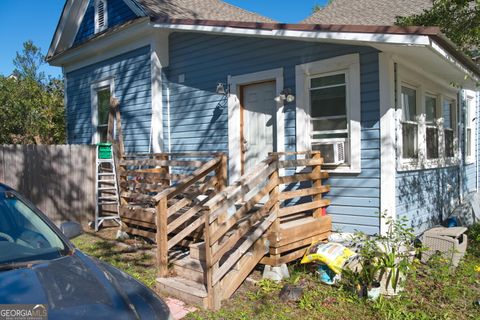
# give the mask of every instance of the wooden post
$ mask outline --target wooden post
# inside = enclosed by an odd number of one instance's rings
[[[158,277],[164,277],[168,276],[168,245],[167,222],[167,197],[163,197],[158,201],[156,208],[156,220],[157,230],[156,234],[157,250],[157,259]]]
[[[228,175],[227,170],[227,157],[224,153],[220,153],[219,155],[220,159],[218,166],[216,170],[217,186],[217,191],[221,191],[226,187],[227,183],[227,179]]]
[[[312,173],[317,176],[320,176],[321,172],[321,165],[319,164],[314,166],[313,165]],[[320,178],[318,179],[314,179],[312,182],[314,188],[319,188],[322,186],[322,182]],[[320,218],[322,215],[322,208],[318,208],[314,210],[313,215],[314,218]],[[320,152],[314,152],[312,155],[312,159],[319,160],[321,160],[321,156]],[[319,201],[322,199],[322,195],[323,194],[319,193],[314,195],[312,200],[315,201]]]
[[[279,185],[279,155],[280,154],[276,153],[271,155],[275,158],[270,165],[277,166],[275,170],[270,174],[269,179],[271,181],[275,181],[275,187],[270,191],[269,195],[270,199],[274,199],[275,204],[273,206],[271,210],[277,212],[277,217],[272,225],[272,232],[277,235],[280,231],[280,221],[279,212],[280,208],[279,191],[280,190]],[[269,256],[277,262],[280,258],[280,254],[271,255]]]
[[[217,155],[220,159],[217,165],[217,167],[215,171],[217,181],[216,188],[216,192],[220,192],[224,190],[227,184],[227,156],[223,153],[221,153]],[[221,224],[223,223],[227,220],[228,216],[228,214],[226,210],[222,215],[218,217],[218,222],[213,222],[216,224]]]
[[[120,110],[120,106],[118,105],[115,112],[116,114],[116,138],[116,142],[118,145],[118,152],[121,158],[122,157],[125,155],[125,151],[124,147],[122,130],[121,117]]]
[[[168,165],[164,165],[166,166],[161,166],[161,171],[160,169],[161,174],[165,174],[165,175],[169,174],[170,170],[168,169],[170,169]],[[167,154],[163,154],[156,156],[157,159],[162,160],[168,162],[169,158],[169,155]],[[165,178],[160,180],[161,184],[166,188],[168,188],[170,185],[170,180]]]
[[[214,267],[212,263],[212,245],[210,241],[210,236],[212,232],[211,226],[209,221],[211,212],[208,210],[204,211],[205,224],[204,231],[205,249],[206,271],[206,289],[207,293],[208,307],[215,310],[220,308],[221,296],[221,290],[217,290],[220,285],[220,282],[217,283],[215,287],[213,287],[213,279]]]

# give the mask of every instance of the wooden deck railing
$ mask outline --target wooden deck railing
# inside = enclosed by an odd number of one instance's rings
[[[328,178],[328,174],[321,171],[322,160],[319,153],[292,153],[272,154],[239,180],[204,203],[205,217],[205,230],[206,284],[210,307],[218,308],[221,300],[229,298],[255,266],[266,254],[270,254],[270,262],[276,264],[282,253],[271,254],[266,241],[269,235],[273,235],[273,240],[283,238],[281,223],[284,218],[295,219],[295,215],[301,214],[313,217],[322,217],[322,209],[329,204],[328,200],[322,199],[322,194],[329,190],[329,186],[322,186],[321,179]],[[297,248],[298,239],[306,241],[304,237],[291,235],[291,239],[287,241],[290,246],[290,251]],[[292,202],[291,199],[301,199],[306,197],[310,200],[305,202]],[[304,181],[312,181],[308,186],[297,184]],[[293,156],[293,160],[286,159]]]
[[[203,205],[225,187],[227,177],[226,170],[226,157],[222,154],[197,153],[155,154],[145,154],[127,155],[119,162],[120,184],[122,189],[120,211],[124,231],[151,239],[157,243],[157,260],[159,275],[166,276],[168,272],[168,251],[177,245],[187,244],[203,237],[204,218]],[[207,159],[201,161],[197,159]]]

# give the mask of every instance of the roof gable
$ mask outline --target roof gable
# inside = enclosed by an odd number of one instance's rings
[[[49,59],[58,53],[66,50],[70,48],[74,45],[93,37],[94,33],[94,0],[66,0],[65,4],[47,55],[47,59]],[[108,0],[107,11],[110,18],[109,27],[117,26],[137,17],[145,16],[145,11],[133,0]]]
[[[329,5],[314,13],[309,17],[302,21],[302,23],[315,24],[336,24],[359,25],[394,25],[397,16],[408,16],[421,13],[426,9],[431,8],[433,4],[432,0],[340,0],[334,0]]]
[[[124,0],[108,0],[107,3],[108,28],[114,27],[122,24],[126,22],[134,19],[139,16],[126,4]],[[95,35],[94,28],[95,30],[95,0],[89,0],[89,3],[73,44],[74,45],[78,44],[87,40]]]
[[[226,20],[231,21],[269,23],[275,22],[274,20],[229,4],[219,0],[108,0],[107,8],[109,20],[108,28],[119,26],[138,17],[150,16],[151,19],[169,21],[169,20],[184,19]],[[94,0],[67,0],[47,55],[47,60],[51,60],[56,55],[69,49],[74,46],[87,41],[104,32],[94,34]]]

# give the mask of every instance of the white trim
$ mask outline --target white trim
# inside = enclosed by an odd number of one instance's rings
[[[427,47],[437,54],[445,60],[446,60],[452,65],[458,69],[459,69],[467,75],[475,82],[476,82],[480,81],[479,77],[475,75],[454,57],[451,55],[432,39],[430,39],[430,46]]]
[[[107,36],[101,35],[75,48],[73,48],[49,61],[49,64],[55,66],[64,66],[67,73],[95,63],[100,62],[105,60],[150,44],[152,32],[148,24],[148,18],[142,18],[126,27],[113,32]]]
[[[465,123],[464,128],[464,135],[465,165],[475,164],[476,160],[476,121],[479,121],[476,117],[476,96],[474,91],[468,90],[464,90],[465,109],[463,118]],[[473,120],[469,127],[471,131],[471,140],[470,142],[471,154],[469,157],[466,152],[467,148],[466,141],[467,143],[467,128],[468,114],[470,114]]]
[[[276,84],[276,96],[279,96],[284,87],[283,68],[277,68],[253,73],[234,76],[228,76],[228,83],[230,86],[230,93],[228,97],[228,139],[229,161],[229,180],[231,184],[240,177],[241,168],[240,135],[240,101],[238,97],[240,86],[257,82],[262,82],[270,80],[275,80]],[[283,101],[277,103],[277,111],[276,115],[277,119],[277,152],[283,152],[285,149],[284,126],[284,110]]]
[[[170,84],[168,81],[166,89],[166,95],[167,113],[167,117],[168,135],[168,152],[170,153],[172,152],[171,141],[171,124],[170,105]]]
[[[380,104],[380,130],[381,152],[380,165],[381,174],[380,181],[380,212],[396,220],[396,175],[395,124],[395,92],[394,63],[390,54],[383,53],[379,53],[379,82]],[[381,216],[380,223],[380,231],[383,236],[387,230],[386,220]]]
[[[146,16],[145,12],[143,11],[136,5],[135,4],[133,0],[123,0],[124,2],[136,15],[141,17]]]
[[[241,35],[267,37],[284,38],[299,39],[326,40],[329,42],[342,42],[349,41],[356,42],[403,44],[425,46],[430,45],[429,37],[425,35],[416,35],[410,34],[406,35],[398,34],[358,32],[340,32],[318,31],[300,31],[279,29],[269,30],[216,26],[189,25],[160,23],[156,23],[152,25],[156,28],[172,30],[199,32],[205,32],[223,34]]]
[[[150,45],[151,55],[150,64],[151,62],[151,102],[152,106],[151,131],[152,136],[151,138],[152,148],[154,153],[159,153],[163,151],[164,142],[163,129],[163,102],[162,73],[163,63],[168,62],[168,39],[165,33],[159,33],[156,37],[152,37]]]
[[[97,91],[102,88],[109,87],[110,89],[110,93],[111,97],[115,97],[115,86],[113,77],[108,77],[98,81],[93,82],[90,87],[91,103],[91,118],[92,130],[91,135],[92,133],[91,141],[93,145],[99,142],[99,138],[97,133],[98,117],[98,102]]]
[[[350,54],[342,56],[308,63],[296,66],[296,89],[297,93],[296,106],[296,147],[298,152],[305,151],[310,149],[310,115],[309,90],[308,79],[315,74],[319,76],[326,73],[345,70],[347,86],[347,116],[349,120],[350,157],[349,166],[339,166],[338,168],[328,171],[342,173],[361,173],[361,106],[360,83],[360,63],[359,54]]]
[[[94,32],[95,34],[103,31],[107,29],[109,24],[108,21],[108,5],[106,0],[95,0],[94,5]],[[103,26],[99,26],[99,15],[98,8],[100,3],[104,4],[103,5]]]
[[[49,48],[47,56],[53,56],[55,52],[66,50],[72,46],[86,11],[88,7],[89,1],[77,1],[69,0],[66,4],[63,12],[59,22],[52,41]]]

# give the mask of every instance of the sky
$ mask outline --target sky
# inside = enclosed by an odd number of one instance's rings
[[[65,0],[0,0],[0,74],[6,75],[10,75],[14,68],[12,61],[15,57],[16,53],[22,51],[22,44],[28,40],[32,40],[35,45],[39,46],[44,54],[46,54],[57,25]],[[315,4],[323,5],[328,0],[225,0],[227,2],[247,10],[252,11],[271,18],[277,21],[293,23],[298,22],[310,15]],[[45,64],[42,69],[47,75],[58,76],[61,74],[61,69],[57,67],[51,67]]]

